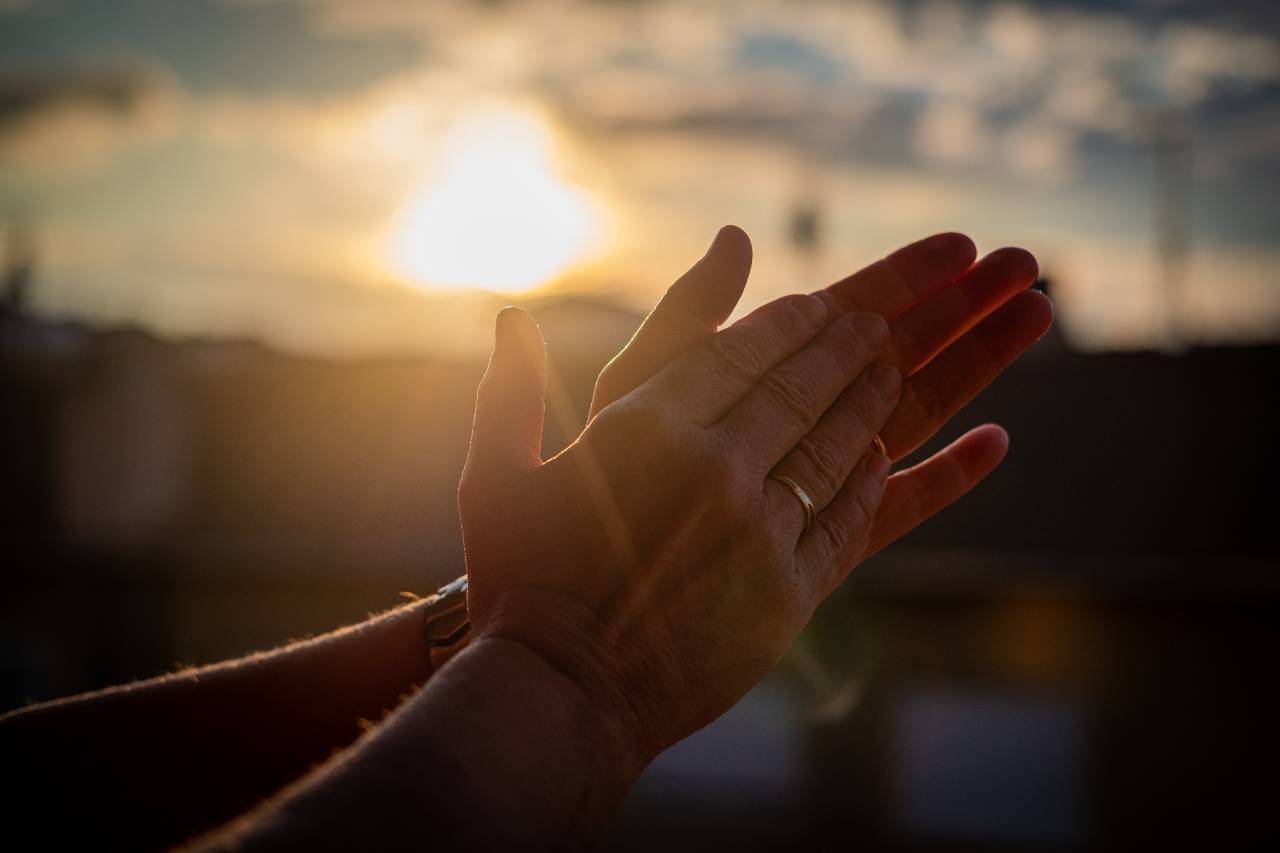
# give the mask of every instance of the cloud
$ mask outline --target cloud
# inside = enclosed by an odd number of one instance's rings
[[[1173,113],[1194,136],[1197,175],[1210,164],[1263,207],[1266,160],[1280,151],[1280,120],[1272,113],[1244,113],[1280,83],[1274,36],[1216,25],[1208,13],[1195,22],[1100,11],[1100,4],[845,0],[725,0],[721,2],[541,0],[537,3],[385,0],[235,0],[240,3],[292,2],[300,8],[317,52],[340,40],[415,39],[422,47],[420,65],[333,95],[304,90],[270,94],[225,88],[184,93],[161,73],[120,71],[45,78],[0,77],[0,166],[57,174],[102,165],[120,152],[180,132],[183,193],[176,203],[168,173],[142,187],[121,173],[82,194],[129,193],[136,219],[123,223],[109,202],[66,224],[118,248],[132,235],[138,257],[175,256],[140,288],[148,293],[180,278],[229,303],[224,324],[268,336],[267,324],[303,310],[222,283],[241,274],[269,289],[284,276],[382,282],[379,230],[424,183],[438,139],[469,105],[489,97],[535,106],[568,141],[574,178],[608,200],[610,253],[589,285],[653,297],[722,222],[739,221],[758,239],[757,273],[746,303],[800,286],[816,273],[796,260],[786,239],[786,217],[798,198],[817,199],[824,227],[820,275],[840,273],[897,243],[938,228],[984,229],[979,238],[1051,246],[1061,232],[1079,236],[1080,253],[1063,251],[1061,278],[1100,282],[1075,304],[1126,318],[1124,328],[1101,325],[1106,343],[1139,336],[1144,305],[1124,306],[1129,278],[1157,275],[1139,264],[1147,245],[1149,176],[1139,156],[1155,116]],[[1264,275],[1266,256],[1227,259],[1251,285],[1218,306],[1221,329],[1240,323],[1274,279]],[[318,315],[285,331],[319,350],[339,323]],[[72,250],[64,239],[49,245],[84,262],[83,282],[108,262],[105,250]],[[194,299],[172,324],[202,327],[213,312]],[[1123,251],[1089,253],[1088,246],[1112,237],[1130,239]],[[1133,276],[1115,276],[1104,261],[1114,255]],[[137,268],[128,256],[114,266]]]
[[[181,104],[181,95],[168,77],[158,71],[129,68],[112,68],[99,70],[55,73],[0,72],[0,163],[21,174],[45,177],[78,175],[100,167],[124,149],[157,141],[173,131]]]
[[[827,148],[855,151],[873,109],[897,103],[916,123],[905,140],[923,164],[979,166],[1036,182],[1065,180],[1077,172],[1076,144],[1088,133],[1141,142],[1143,115],[1159,109],[1195,110],[1214,96],[1217,87],[1252,88],[1280,82],[1280,45],[1272,35],[1155,15],[1143,22],[1122,12],[1061,5],[1042,7],[1012,2],[981,4],[937,0],[911,5],[872,0],[814,0],[801,4],[759,0],[727,0],[695,4],[665,0],[620,4],[575,0],[544,0],[538,3],[415,2],[411,0],[370,0],[359,5],[333,0],[301,0],[314,30],[329,37],[374,38],[390,33],[416,36],[428,49],[431,67],[447,70],[480,90],[533,92],[582,125],[631,131],[648,128],[763,137],[794,145],[815,140]],[[1010,153],[989,142],[997,137],[1028,150]]]
[[[987,160],[991,147],[991,140],[982,114],[972,105],[963,101],[934,99],[927,106],[918,119],[915,130],[915,150],[928,160],[955,165],[971,165]]]
[[[1201,26],[1175,25],[1162,32],[1159,48],[1164,60],[1162,64],[1163,80],[1170,97],[1180,104],[1194,104],[1208,96],[1215,84],[1230,83],[1241,85],[1264,83],[1280,78],[1280,46],[1270,37],[1254,34],[1230,34]]]
[[[1014,124],[1002,136],[1001,153],[1009,167],[1014,173],[1029,180],[1045,184],[1055,184],[1063,182],[1073,175],[1074,167],[1074,147],[1078,133],[1074,128],[1034,119]]]

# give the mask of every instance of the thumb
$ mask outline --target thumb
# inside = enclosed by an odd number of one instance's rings
[[[494,350],[478,389],[471,441],[464,480],[480,475],[482,479],[504,478],[539,465],[547,378],[546,354],[540,329],[530,315],[517,307],[506,307],[497,315]]]
[[[742,229],[730,225],[720,229],[704,256],[671,286],[628,344],[604,369],[596,386],[589,417],[645,382],[669,362],[714,332],[732,312],[744,290],[751,267],[752,251],[750,239]]]

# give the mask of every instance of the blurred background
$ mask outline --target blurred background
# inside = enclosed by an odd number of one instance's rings
[[[578,432],[595,374],[724,222],[743,225],[755,241],[756,265],[740,311],[795,289],[813,290],[928,232],[963,229],[986,250],[1013,243],[1035,251],[1059,318],[1053,331],[941,435],[994,419],[1013,433],[1009,462],[973,495],[864,566],[822,610],[781,668],[718,723],[658,759],[606,837],[605,849],[780,849],[869,846],[906,850],[1124,848],[1200,838],[1218,845],[1272,834],[1278,576],[1273,493],[1280,348],[1280,6],[1246,0],[663,2],[656,0],[419,3],[406,0],[0,0],[0,697],[1,709],[237,655],[363,618],[462,572],[454,493],[496,309],[521,303],[542,322],[558,379],[544,449],[551,453]]]

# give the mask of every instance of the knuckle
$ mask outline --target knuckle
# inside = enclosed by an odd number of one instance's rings
[[[870,312],[855,312],[848,321],[854,333],[851,337],[857,344],[872,349],[879,349],[887,341],[889,334],[889,328],[887,323],[881,315]]]
[[[840,560],[869,533],[875,511],[875,507],[865,488],[857,488],[847,498],[841,501],[837,511],[826,513],[820,519],[824,526],[824,535],[833,560]]]
[[[777,408],[798,425],[802,426],[811,423],[819,408],[818,394],[809,380],[789,372],[775,371],[764,378],[764,390],[775,403]]]
[[[854,422],[855,430],[865,434],[868,438],[877,432],[881,406],[879,395],[872,393],[852,393],[847,402],[847,409],[850,417]]]
[[[830,487],[843,474],[846,461],[845,455],[837,445],[828,439],[810,437],[796,446],[798,451],[810,471],[815,486]]]
[[[765,369],[764,361],[759,347],[751,338],[744,334],[723,333],[713,337],[708,347],[708,356],[713,369],[725,378],[736,384],[750,381]]]
[[[875,516],[878,506],[878,497],[868,485],[861,484],[854,490],[851,515],[855,523],[855,529],[863,530],[869,527]]]
[[[838,559],[839,555],[843,554],[852,542],[855,528],[850,520],[840,515],[829,515],[819,521],[827,547],[827,560],[832,561]]]
[[[792,294],[778,299],[778,304],[787,310],[776,315],[778,322],[783,328],[784,333],[813,329],[815,325],[815,313],[812,305],[813,297],[802,294]]]

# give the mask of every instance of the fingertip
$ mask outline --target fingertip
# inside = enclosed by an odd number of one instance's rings
[[[720,229],[703,257],[671,286],[663,300],[668,305],[679,306],[682,312],[710,326],[711,330],[723,323],[732,312],[745,287],[750,272],[752,257],[751,243],[745,232],[737,226],[727,225]]]
[[[1034,306],[1035,315],[1040,321],[1046,331],[1052,324],[1055,318],[1055,310],[1052,300],[1044,293],[1038,290],[1031,290],[1026,292],[1028,305]]]
[[[1020,247],[1002,247],[992,252],[984,259],[984,263],[997,263],[1009,270],[1009,274],[1018,280],[1029,285],[1039,277],[1039,264],[1035,256],[1029,251]]]
[[[969,434],[973,442],[977,444],[976,450],[991,469],[1001,462],[1008,452],[1010,444],[1010,435],[1001,425],[990,423],[976,428]]]
[[[527,312],[515,305],[506,305],[500,310],[496,316],[496,326],[499,330],[505,328],[512,323],[520,321],[518,315],[523,315],[527,317]]]
[[[531,316],[523,309],[514,305],[507,305],[498,312],[495,323],[497,332],[501,335],[516,333],[531,326],[536,331],[537,325]]]
[[[972,264],[977,256],[977,248],[973,239],[964,233],[956,232],[943,232],[929,237],[924,241],[929,251],[942,255],[952,261],[946,266],[962,266],[966,268]]]
[[[495,351],[502,351],[511,348],[522,350],[527,354],[541,353],[545,345],[539,326],[530,314],[523,309],[513,305],[507,305],[498,312],[495,323]]]
[[[1010,438],[1008,431],[999,424],[989,423],[978,428],[985,431],[991,438],[995,442],[1006,448],[1009,446]]]
[[[736,225],[728,224],[720,227],[709,251],[725,252],[734,255],[738,261],[745,264],[749,267],[753,258],[753,249],[751,241],[745,230]]]

